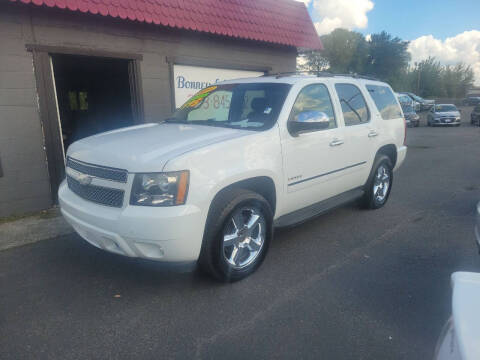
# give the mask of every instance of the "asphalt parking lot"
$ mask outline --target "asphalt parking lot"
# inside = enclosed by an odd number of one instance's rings
[[[480,259],[475,246],[473,233],[475,204],[480,198],[480,128],[470,126],[468,108],[463,113],[463,125],[458,128],[428,128],[423,121],[421,127],[409,129],[407,139],[409,150],[405,164],[396,174],[390,199],[385,208],[375,211],[365,211],[352,204],[294,228],[278,231],[263,266],[253,276],[234,284],[219,284],[197,273],[182,273],[167,271],[154,263],[136,260],[105,253],[85,243],[76,234],[0,252],[0,359],[83,359],[87,358],[142,359],[176,358],[185,359],[307,358],[314,359],[431,359],[442,326],[450,314],[450,274],[456,270],[480,271]]]

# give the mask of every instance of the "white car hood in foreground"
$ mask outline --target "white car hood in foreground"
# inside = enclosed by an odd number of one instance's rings
[[[461,355],[463,360],[476,360],[480,359],[480,274],[476,273],[461,272],[457,272],[452,275],[453,295],[452,308],[455,333]]]
[[[158,172],[162,170],[167,161],[179,155],[219,142],[251,134],[252,131],[231,129],[211,126],[175,124],[147,124],[138,126],[120,129],[96,135],[77,141],[69,147],[67,155],[81,161],[99,165],[125,169],[131,172]]]

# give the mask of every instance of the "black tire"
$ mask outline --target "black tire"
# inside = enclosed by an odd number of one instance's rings
[[[415,124],[415,127],[419,127],[420,123],[418,120]]]
[[[430,127],[431,127],[431,124],[429,120],[427,122],[427,126]]]
[[[376,158],[372,167],[372,170],[365,186],[365,194],[361,200],[361,204],[364,208],[369,209],[378,209],[384,206],[388,200],[393,183],[393,166],[391,161],[389,157],[382,154],[378,154]],[[381,167],[387,171],[389,179],[389,183],[386,192],[381,200],[375,195],[374,187],[376,184],[376,177],[378,174],[379,169]]]
[[[232,189],[221,193],[216,197],[211,205],[205,228],[201,252],[199,260],[200,269],[217,279],[223,282],[232,282],[240,280],[250,275],[260,266],[264,259],[268,250],[270,242],[273,236],[273,212],[269,203],[260,195],[254,192],[243,189]],[[256,210],[265,220],[265,233],[263,243],[258,253],[252,262],[241,268],[236,268],[229,263],[225,257],[223,244],[224,240],[224,231],[229,225],[233,213],[245,208],[251,208]]]

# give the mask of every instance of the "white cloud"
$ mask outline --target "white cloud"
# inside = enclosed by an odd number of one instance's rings
[[[367,13],[374,8],[374,3],[370,0],[313,0],[313,16],[314,20],[320,19],[319,21],[315,21],[315,26],[319,35],[327,34],[339,27],[350,29],[365,29],[368,25],[368,20]]]
[[[313,0],[296,0],[296,1],[305,3],[306,6],[308,6],[311,2]]]
[[[476,30],[466,31],[453,37],[449,37],[443,41],[435,38],[431,35],[422,36],[412,41],[409,46],[409,50],[412,56],[412,61],[417,62],[426,59],[430,56],[435,56],[442,64],[452,65],[461,62],[472,66],[476,76],[476,85],[480,85],[480,31]]]

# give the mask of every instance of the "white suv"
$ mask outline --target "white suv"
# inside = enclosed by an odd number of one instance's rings
[[[99,134],[73,143],[67,151],[66,178],[58,191],[62,214],[85,240],[102,249],[124,255],[175,263],[198,262],[202,268],[223,281],[238,280],[250,274],[260,265],[266,254],[276,226],[288,226],[296,224],[346,202],[359,198],[367,208],[380,208],[386,203],[392,186],[393,171],[401,165],[406,155],[405,136],[406,130],[401,108],[389,85],[375,80],[342,76],[284,76],[279,75],[222,82],[200,91],[175,112],[172,117],[159,124],[148,124]]]

